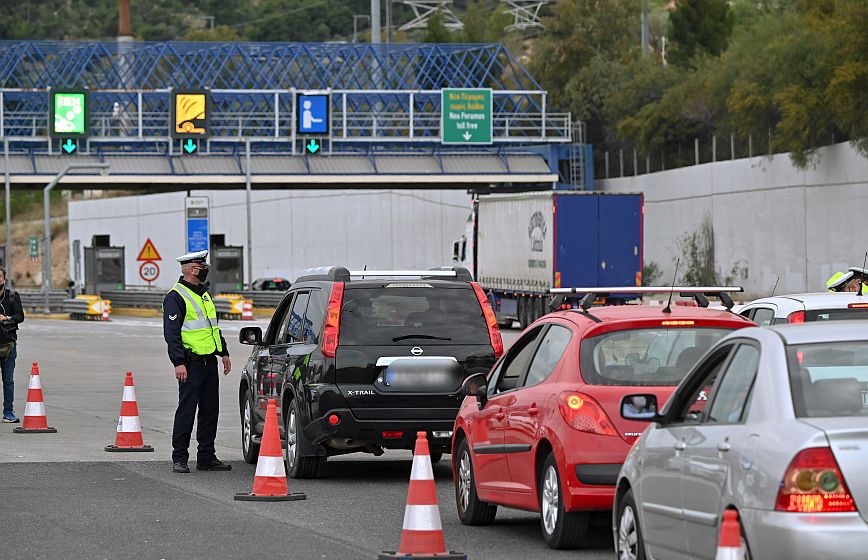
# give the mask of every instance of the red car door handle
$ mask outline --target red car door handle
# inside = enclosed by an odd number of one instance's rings
[[[527,411],[529,415],[534,416],[538,414],[539,410],[536,406],[532,406]]]
[[[506,417],[506,413],[502,412],[499,412],[495,414],[495,418],[499,420],[501,420],[505,418]]]

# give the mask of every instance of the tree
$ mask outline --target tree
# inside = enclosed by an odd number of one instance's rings
[[[670,57],[672,63],[683,66],[690,66],[695,56],[702,54],[718,56],[726,49],[735,21],[727,0],[679,0],[670,15],[671,39],[674,44]]]
[[[422,41],[428,43],[448,43],[452,41],[452,36],[450,32],[445,26],[443,16],[439,13],[434,13],[428,20],[428,26]]]
[[[546,33],[540,37],[534,48],[530,64],[531,72],[549,94],[553,106],[571,111],[574,119],[583,121],[587,124],[588,141],[593,144],[603,144],[617,137],[614,127],[605,117],[604,104],[609,94],[620,85],[617,78],[621,66],[627,63],[640,48],[639,2],[632,0],[563,0],[555,5],[553,16],[545,19]]]

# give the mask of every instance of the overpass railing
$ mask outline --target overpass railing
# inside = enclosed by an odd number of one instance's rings
[[[436,143],[440,141],[441,90],[336,90],[330,90],[330,134],[324,136],[332,145]],[[80,150],[129,150],[134,144],[136,151],[172,151],[174,143],[170,132],[171,108],[171,89],[155,90],[89,90],[89,131],[87,139],[80,142]],[[254,90],[212,89],[211,94],[210,137],[200,148],[207,153],[223,144],[254,140],[262,151],[268,143],[286,143],[290,152],[302,149],[296,134],[296,89]],[[569,113],[547,111],[547,92],[535,90],[493,90],[492,128],[494,144],[572,143],[572,121]],[[49,97],[47,90],[0,89],[0,140],[7,139],[18,144],[13,151],[59,151],[59,144],[48,137]]]

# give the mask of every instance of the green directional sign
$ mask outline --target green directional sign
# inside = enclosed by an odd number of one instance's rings
[[[441,89],[441,142],[445,144],[492,144],[492,90],[487,88],[459,89]]]
[[[87,133],[87,93],[82,91],[51,91],[50,108],[50,131],[53,136],[68,137],[84,137]]]

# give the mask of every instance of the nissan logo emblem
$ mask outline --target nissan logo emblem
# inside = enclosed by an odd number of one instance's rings
[[[415,356],[419,356],[423,353],[423,349],[417,346],[418,347],[414,347],[411,349],[411,353]]]

